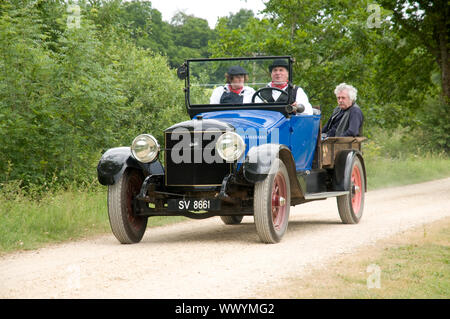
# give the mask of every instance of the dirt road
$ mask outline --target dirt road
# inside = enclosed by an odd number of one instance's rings
[[[292,207],[288,231],[280,244],[270,245],[260,243],[251,217],[245,217],[241,225],[225,226],[218,217],[204,220],[191,220],[180,224],[148,229],[142,242],[134,245],[120,245],[111,234],[87,240],[58,245],[34,251],[15,253],[0,257],[0,298],[251,298],[258,297],[261,287],[270,287],[314,267],[326,265],[327,261],[341,254],[350,253],[357,248],[365,247],[369,249],[377,240],[411,228],[450,216],[450,178],[441,180],[402,187],[367,192],[364,216],[358,225],[341,225],[334,198]]]

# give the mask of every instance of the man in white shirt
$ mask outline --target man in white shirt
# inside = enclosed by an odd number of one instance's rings
[[[248,74],[246,70],[240,66],[231,66],[225,75],[227,84],[226,85],[215,88],[210,98],[210,104],[234,104],[251,103],[251,99],[255,91],[253,88],[244,85],[248,80]]]
[[[288,63],[286,59],[277,59],[269,66],[269,70],[271,73],[272,82],[268,83],[267,87],[271,87],[279,89],[287,93],[289,74],[289,67]],[[304,106],[304,111],[300,114],[313,115],[313,110],[307,96],[301,87],[294,86],[293,90],[293,94],[295,94],[295,100],[291,105],[295,107],[302,105]],[[260,93],[261,97],[264,98],[265,102],[282,102],[287,101],[287,94],[283,94],[281,91],[275,90],[267,90]],[[261,103],[264,101],[258,95],[255,99],[255,103]]]

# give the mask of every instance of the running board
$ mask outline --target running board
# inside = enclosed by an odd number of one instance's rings
[[[331,197],[335,197],[349,194],[349,191],[333,191],[335,192],[330,192],[312,193],[308,194],[308,193],[304,196],[306,200],[321,199]]]

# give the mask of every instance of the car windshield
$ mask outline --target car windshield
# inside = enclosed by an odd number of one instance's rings
[[[186,92],[188,107],[196,107],[200,106],[207,107],[215,106],[225,107],[279,105],[286,105],[286,102],[290,99],[287,84],[291,77],[291,61],[290,57],[282,56],[284,57],[263,57],[222,59],[194,59],[186,61],[188,69],[186,85],[188,89]],[[270,89],[258,90],[272,86],[275,89]],[[280,73],[275,76],[274,73]]]

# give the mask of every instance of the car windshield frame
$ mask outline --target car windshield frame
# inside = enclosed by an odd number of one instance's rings
[[[274,110],[282,113],[286,116],[289,114],[288,105],[294,101],[292,94],[293,89],[292,80],[292,72],[294,60],[291,56],[257,56],[255,57],[244,57],[222,58],[203,58],[187,59],[182,66],[178,69],[178,73],[184,73],[185,85],[185,103],[188,114],[192,118],[199,113],[215,111],[236,110],[247,110],[251,109],[268,110]],[[288,84],[288,88],[286,91],[288,94],[288,102],[255,103],[244,103],[222,104],[191,104],[191,91],[192,87],[191,74],[191,68],[194,63],[206,62],[239,61],[266,60],[270,60],[274,61],[276,59],[287,59],[289,71]]]

